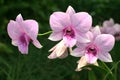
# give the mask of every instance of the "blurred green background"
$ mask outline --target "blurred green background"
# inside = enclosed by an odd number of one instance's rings
[[[98,60],[100,67],[96,67],[91,65],[89,67],[93,69],[91,70],[83,69],[83,70],[79,72],[75,72],[75,68],[77,67],[77,63],[76,62],[80,59],[70,56],[70,54],[67,58],[63,59],[60,59],[50,60],[46,57],[50,54],[48,51],[50,48],[54,46],[57,42],[53,42],[47,39],[49,35],[41,36],[38,37],[38,39],[44,47],[42,49],[38,49],[31,44],[29,46],[29,54],[27,55],[23,55],[18,51],[17,47],[16,47],[11,44],[11,40],[8,35],[7,32],[7,25],[10,19],[15,20],[16,16],[20,13],[21,13],[24,19],[34,19],[39,22],[39,33],[43,33],[51,30],[50,28],[49,21],[49,17],[53,12],[57,11],[61,11],[65,12],[68,6],[70,5],[74,8],[76,12],[85,11],[89,13],[92,16],[93,20],[93,26],[97,25],[97,24],[101,25],[104,20],[109,20],[107,19],[112,18],[114,19],[116,23],[120,23],[120,0],[0,0],[0,80],[120,80],[120,68],[119,70],[120,64],[116,64],[119,62],[120,58],[120,41],[117,41],[112,51],[110,52],[112,56],[114,62],[112,63],[104,63],[109,67],[106,67],[103,63]],[[109,69],[112,69],[111,70],[113,74],[110,73]]]

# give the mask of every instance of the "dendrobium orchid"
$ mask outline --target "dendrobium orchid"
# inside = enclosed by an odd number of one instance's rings
[[[84,63],[85,65],[88,64],[95,64],[98,58],[99,59],[102,61],[107,62],[112,62],[112,59],[110,53],[109,55],[109,51],[113,48],[115,41],[114,37],[110,34],[101,34],[99,27],[98,26],[96,27],[90,31],[88,35],[90,39],[90,41],[91,42],[87,43],[82,44],[84,43],[79,43],[77,44],[77,48],[73,50],[74,51],[70,54],[77,57],[79,57],[84,56],[84,60],[86,60],[86,63]],[[79,69],[78,69],[79,71],[81,67],[79,66],[84,64],[79,64],[78,62]],[[81,60],[83,60],[82,58]],[[79,62],[81,62],[80,60]]]
[[[102,27],[101,28],[101,32],[105,34],[112,34],[115,38],[116,40],[120,40],[120,24],[116,23],[114,23],[114,21],[111,17],[110,20],[108,20],[104,21]]]
[[[12,40],[12,44],[15,46],[18,46],[19,51],[23,54],[28,54],[28,46],[30,41],[32,41],[32,42],[37,48],[41,48],[42,47],[38,40],[37,41],[38,29],[38,23],[34,20],[28,19],[30,20],[23,20],[22,16],[21,15],[20,13],[16,18],[16,21],[12,20],[10,20],[10,22],[8,24],[7,28],[8,34]]]
[[[53,31],[54,32],[50,35],[49,39],[53,41],[58,41],[62,39],[63,39],[64,42],[67,47],[73,47],[76,43],[78,41],[84,43],[89,42],[89,40],[86,36],[87,31],[88,32],[92,25],[92,20],[91,16],[87,13],[85,12],[81,12],[75,13],[74,9],[70,6],[69,6],[66,11],[67,12],[54,12],[50,17],[50,24],[51,28]]]
[[[53,58],[53,54],[55,59],[55,57],[60,57],[62,55],[66,55],[63,57],[67,56],[67,47],[71,49],[76,43],[78,41],[84,43],[90,42],[89,41],[89,40],[86,34],[89,30],[90,29],[92,24],[92,20],[91,16],[87,13],[85,12],[81,12],[75,13],[74,9],[70,6],[69,6],[66,11],[67,12],[54,12],[50,17],[50,24],[51,28],[53,31],[53,32],[49,37],[49,39],[53,41],[57,41],[61,40],[61,42],[59,43],[49,51],[53,51],[52,54],[50,54],[48,58],[52,58],[51,57]],[[57,55],[60,54],[59,56]]]

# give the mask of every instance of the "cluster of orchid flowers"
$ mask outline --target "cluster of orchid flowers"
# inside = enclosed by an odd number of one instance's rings
[[[66,11],[67,12],[54,12],[50,17],[50,26],[52,30],[52,34],[50,35],[48,39],[49,39],[52,41],[61,41],[48,51],[52,52],[51,53],[48,57],[50,59],[60,58],[64,58],[68,56],[68,51],[70,54],[71,55],[77,57],[81,57],[79,61],[78,60],[78,65],[76,71],[80,71],[82,68],[88,64],[91,64],[98,65],[97,60],[98,59],[105,62],[112,62],[112,60],[111,56],[109,52],[114,46],[115,42],[115,37],[118,41],[119,38],[120,40],[119,33],[120,32],[119,29],[118,29],[120,26],[119,24],[114,24],[114,22],[111,18],[110,21],[106,21],[103,23],[103,27],[99,27],[99,26],[92,27],[92,17],[86,12],[80,12],[76,13],[74,9],[70,6],[69,6]],[[39,27],[37,21],[29,19],[30,20],[23,20],[23,19],[20,13],[16,18],[16,20],[10,20],[10,21],[7,28],[8,34],[12,40],[12,44],[15,46],[18,46],[19,51],[23,54],[28,54],[28,50],[29,42],[31,41],[37,48],[41,48],[42,46],[38,40],[37,39],[38,33],[38,29]],[[73,49],[74,45],[76,47]]]

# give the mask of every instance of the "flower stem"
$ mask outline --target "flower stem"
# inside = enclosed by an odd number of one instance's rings
[[[40,34],[38,34],[38,36],[42,36],[52,33],[52,31],[50,31]]]
[[[106,79],[109,74],[113,74],[111,73],[114,68],[116,68],[116,67],[120,62],[119,60],[115,65],[114,63],[114,66],[110,69],[108,68],[110,72],[108,72],[105,76],[103,80],[107,80]],[[105,63],[104,62],[104,64],[105,64]],[[116,80],[116,79],[115,78],[115,80]]]

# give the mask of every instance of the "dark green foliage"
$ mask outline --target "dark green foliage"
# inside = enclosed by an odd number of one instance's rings
[[[93,19],[93,26],[100,24],[105,20],[109,20],[107,19],[112,18],[116,21],[114,22],[120,23],[120,0],[0,0],[0,80],[120,80],[120,68],[119,70],[120,64],[118,63],[120,59],[120,41],[117,41],[113,50],[110,52],[112,56],[114,62],[112,63],[107,63],[108,68],[102,63],[99,60],[100,67],[97,67],[92,65],[86,66],[91,68],[93,70],[89,70],[85,68],[81,71],[80,72],[76,72],[74,71],[77,66],[77,61],[80,58],[76,58],[69,55],[66,59],[61,59],[49,60],[47,57],[50,53],[47,51],[56,44],[56,42],[52,42],[47,39],[49,35],[43,36],[39,36],[38,39],[44,47],[42,49],[38,49],[31,44],[30,43],[29,50],[29,54],[27,55],[23,55],[16,49],[18,48],[11,45],[11,41],[7,33],[7,25],[10,19],[15,20],[16,16],[20,13],[21,13],[24,19],[34,19],[39,22],[39,33],[43,33],[52,30],[50,29],[49,20],[49,16],[55,11],[64,11],[64,13],[69,5],[70,5],[77,11],[75,12],[85,11],[92,15]],[[109,72],[112,71],[112,73]]]

